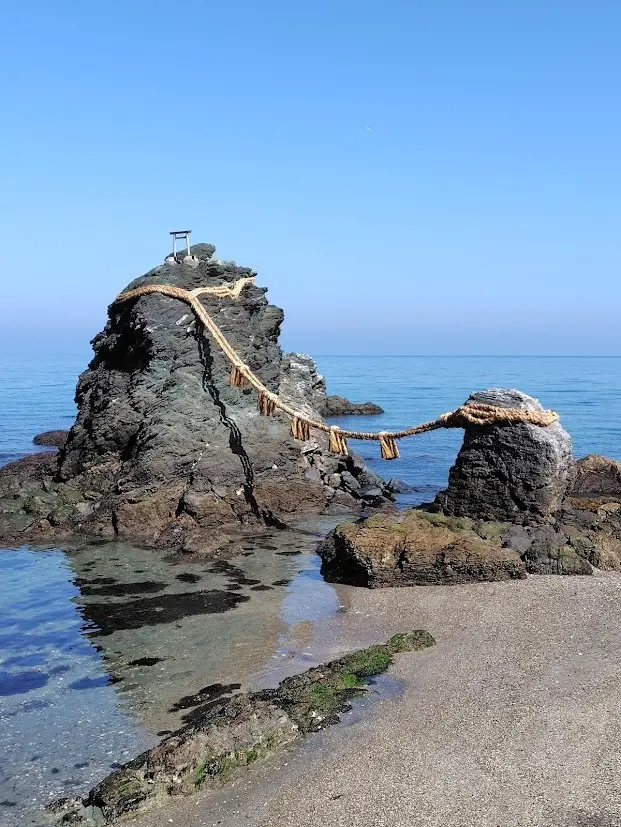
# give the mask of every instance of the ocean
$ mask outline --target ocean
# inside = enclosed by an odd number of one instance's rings
[[[329,520],[316,520],[296,531],[248,542],[224,570],[208,563],[184,562],[121,543],[35,550],[27,546],[0,550],[0,722],[3,735],[3,758],[0,764],[0,824],[37,825],[39,806],[56,797],[84,792],[109,770],[184,722],[179,699],[203,688],[225,695],[243,688],[271,684],[326,657],[326,643],[313,635],[313,621],[337,616],[341,602],[339,589],[323,582],[314,550],[318,539],[332,526]],[[539,398],[545,408],[555,408],[573,439],[575,456],[596,452],[621,460],[621,359],[610,357],[353,357],[325,356],[316,358],[331,393],[380,404],[386,411],[380,417],[339,419],[340,427],[390,431],[426,421],[463,403],[471,391],[491,387],[515,387]],[[32,437],[43,430],[68,429],[76,413],[73,398],[78,373],[85,367],[89,353],[49,353],[30,358],[0,357],[0,465],[33,451]],[[401,441],[401,460],[382,462],[376,443],[352,444],[383,477],[398,477],[413,488],[401,498],[402,506],[429,500],[443,487],[462,438],[461,431],[438,431]],[[130,621],[139,607],[141,623]],[[200,595],[215,595],[211,604]]]

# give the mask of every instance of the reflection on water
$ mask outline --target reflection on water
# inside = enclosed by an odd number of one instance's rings
[[[4,750],[0,770],[0,824],[36,824],[36,809],[53,798],[85,791],[119,762],[154,744],[162,734],[173,730],[225,695],[271,684],[314,663],[310,650],[313,622],[339,611],[338,594],[319,575],[315,544],[334,523],[322,519],[293,532],[282,532],[243,544],[236,556],[225,561],[187,561],[119,543],[90,545],[66,552],[25,548],[0,550],[0,723]]]
[[[83,619],[76,601],[80,591],[75,587],[69,560],[59,551],[34,551],[19,549],[0,552],[0,611],[2,618],[0,637],[0,723],[2,729],[2,760],[0,764],[0,820],[2,824],[26,822],[26,811],[51,797],[65,795],[74,789],[86,787],[108,771],[112,762],[125,759],[154,742],[148,733],[131,724],[119,703],[93,637],[94,627]]]

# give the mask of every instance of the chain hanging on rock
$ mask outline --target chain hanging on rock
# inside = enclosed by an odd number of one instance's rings
[[[382,459],[389,460],[398,459],[400,455],[396,441],[392,435],[386,432],[379,432],[379,440]]]
[[[291,433],[294,439],[302,441],[308,441],[310,438],[310,428],[308,422],[296,416],[291,419],[290,430],[291,428]]]
[[[348,455],[348,448],[346,439],[342,434],[340,430],[337,426],[333,426],[330,428],[329,441],[329,450],[333,453],[344,455]]]

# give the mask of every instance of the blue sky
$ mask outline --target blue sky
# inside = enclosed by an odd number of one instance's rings
[[[106,305],[128,281],[160,262],[169,250],[169,229],[190,226],[194,240],[215,242],[219,256],[256,268],[273,301],[286,309],[283,346],[312,353],[513,354],[620,354],[621,82],[621,5],[615,2],[431,0],[344,0],[163,3],[157,0],[95,3],[23,0],[3,10],[0,226],[3,234],[1,341],[46,338],[50,347],[85,342],[103,325]]]

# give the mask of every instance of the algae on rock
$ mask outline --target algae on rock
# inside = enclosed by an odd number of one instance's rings
[[[399,515],[377,515],[356,523],[348,523],[337,526],[320,546],[319,552],[322,558],[322,572],[327,579],[372,587],[399,585],[422,585],[446,583],[460,583],[478,580],[499,580],[526,577],[526,569],[518,554],[510,548],[503,548],[500,537],[506,527],[498,523],[492,524],[417,510],[411,510]]]
[[[396,654],[424,649],[434,644],[434,638],[423,629],[395,635],[386,643],[369,647],[284,680],[277,687],[250,694],[241,694],[212,707],[200,718],[167,737],[157,746],[143,753],[114,772],[93,788],[85,799],[63,799],[49,806],[48,811],[55,823],[87,825],[105,824],[123,815],[152,808],[174,796],[190,794],[198,788],[220,783],[257,761],[300,740],[307,733],[316,731],[338,721],[340,714],[349,708],[351,699],[367,690],[367,679],[386,671]]]

